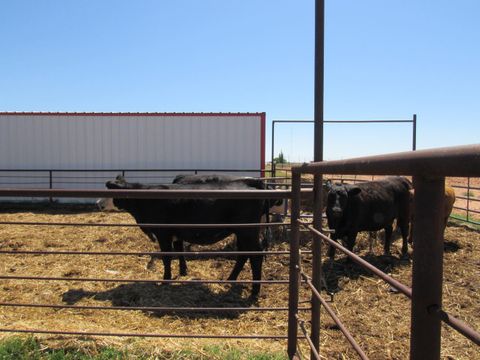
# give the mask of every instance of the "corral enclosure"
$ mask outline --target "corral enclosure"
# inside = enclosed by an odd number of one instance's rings
[[[265,113],[0,113],[0,188],[50,188],[61,189],[84,188],[90,189],[103,188],[106,181],[123,172],[133,181],[150,183],[169,182],[178,173],[215,169],[232,170],[241,175],[259,176],[265,165]],[[162,171],[154,172],[155,168]]]
[[[0,220],[1,259],[3,264],[1,309],[2,329],[5,333],[23,331],[39,334],[49,345],[63,347],[79,341],[93,348],[106,344],[114,344],[129,348],[148,348],[153,353],[187,347],[199,348],[212,341],[203,337],[218,336],[226,346],[246,347],[246,338],[259,338],[261,342],[248,342],[248,348],[269,351],[283,350],[287,330],[290,348],[291,295],[287,290],[288,283],[299,283],[288,272],[287,263],[292,269],[293,237],[277,237],[273,242],[273,250],[283,254],[269,255],[262,273],[266,283],[257,302],[248,297],[249,285],[232,286],[223,282],[232,266],[230,254],[208,259],[202,257],[191,260],[189,277],[178,276],[170,285],[161,282],[162,270],[145,268],[148,259],[137,253],[157,251],[157,247],[139,229],[123,228],[124,224],[132,225],[133,219],[125,213],[99,213],[91,208],[40,207],[27,209],[10,205],[3,209]],[[372,359],[402,359],[408,357],[410,332],[409,301],[364,270],[339,257],[332,268],[323,265],[329,291],[336,293],[331,305],[351,330],[355,338]],[[457,227],[447,230],[445,252],[445,292],[443,309],[478,328],[478,231]],[[412,263],[400,260],[398,247],[393,250],[393,257],[382,257],[379,243],[373,253],[366,252],[366,237],[362,236],[356,250],[368,262],[411,287]],[[329,358],[355,358],[355,354],[341,336],[338,326],[322,316],[322,353]],[[479,354],[479,348],[445,326],[442,342],[444,358],[476,358]],[[313,256],[310,236],[301,239],[299,270],[304,274],[312,273],[322,256]],[[313,306],[312,295],[303,287],[299,291],[298,323],[313,331],[313,324],[308,322],[308,312]],[[82,188],[82,180],[94,187],[103,186],[103,180],[112,178],[116,171],[101,171],[94,179],[95,186],[74,171],[69,186],[74,189]],[[164,173],[160,178],[127,167],[133,180],[145,182],[165,182],[169,180]],[[231,250],[234,246],[234,238],[229,238],[208,250]],[[240,282],[249,283],[250,272],[246,268],[241,274]],[[110,156],[122,151],[117,143],[109,147]],[[252,174],[262,174],[264,160],[260,154],[260,167]],[[309,349],[303,341],[297,351],[307,353]],[[260,113],[260,134],[264,134],[264,119]],[[129,148],[138,155],[141,144]],[[6,172],[9,179],[15,179],[15,172]],[[141,337],[162,337],[155,340],[146,340]],[[192,246],[192,251],[202,251],[201,247]],[[21,186],[31,188],[33,184],[26,182]],[[183,172],[176,168],[170,176]],[[35,153],[35,147],[29,147],[30,154]],[[25,170],[20,178],[29,177]],[[174,262],[174,275],[179,274]],[[46,188],[55,188],[51,181]],[[47,190],[39,196],[49,196]],[[119,336],[131,336],[129,341]],[[139,140],[139,132],[132,138]],[[264,149],[260,138],[260,149]],[[45,227],[49,223],[58,225]],[[69,334],[77,337],[64,337]]]
[[[250,285],[233,288],[229,285],[203,284],[108,283],[102,282],[2,280],[0,291],[4,303],[26,303],[80,306],[134,307],[195,307],[286,307],[288,303],[288,284],[264,286],[257,304],[249,302]],[[1,306],[0,311],[1,327],[77,331],[149,333],[238,335],[247,334],[287,334],[286,311],[238,312],[162,312],[135,310],[106,310],[34,308],[21,308]],[[332,305],[371,359],[408,359],[410,316],[410,303],[406,297],[391,291],[390,287],[361,268],[346,261],[346,257],[339,254],[333,270],[327,274],[328,285],[335,294]],[[123,252],[154,251],[159,249],[137,228],[125,228],[18,226],[1,225],[0,234],[2,251],[119,251]],[[161,260],[156,261],[156,269],[147,270],[148,256],[117,256],[27,255],[1,254],[2,274],[9,276],[31,276],[77,278],[161,279],[162,274]],[[477,328],[480,299],[478,258],[480,254],[480,236],[478,231],[451,223],[446,233],[444,308]],[[185,349],[200,350],[207,344],[218,343],[219,340],[197,339],[160,339],[49,335],[38,335],[46,345],[53,347],[80,346],[93,351],[100,346],[111,345],[129,349],[143,348],[152,353]],[[19,208],[2,209],[0,221],[35,221],[73,223],[135,223],[129,214],[123,213],[104,213],[85,208]],[[411,282],[411,263],[399,261],[401,241],[397,239],[392,249],[393,260],[382,256],[382,242],[378,240],[372,254],[368,252],[367,234],[362,234],[356,249],[361,256],[407,285]],[[331,319],[322,311],[322,330],[321,337],[322,355],[329,359],[357,359],[356,355]],[[177,279],[226,279],[233,265],[233,258],[224,257],[215,259],[189,259],[189,275]],[[473,359],[480,356],[478,347],[445,325],[443,329],[443,359]],[[253,351],[284,352],[286,342],[269,340],[233,340],[221,340],[225,346],[248,348]],[[288,256],[267,256],[263,271],[264,279],[283,280],[288,279]],[[194,251],[232,249],[235,240],[230,238],[214,247],[193,247]],[[302,286],[300,308],[309,307],[310,296],[306,288]],[[289,243],[277,240],[273,242],[271,250],[288,251]],[[310,251],[311,237],[303,234],[301,239],[302,251]],[[306,255],[302,265],[305,271],[310,271],[312,256]],[[246,266],[240,279],[251,279],[250,271]],[[174,260],[174,275],[178,274],[178,262]],[[300,317],[308,319],[308,312],[301,310]],[[309,354],[305,343],[301,342],[305,354]]]

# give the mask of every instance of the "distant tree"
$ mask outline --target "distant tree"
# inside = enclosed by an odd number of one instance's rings
[[[282,151],[281,150],[278,156],[279,157],[274,158],[274,162],[277,164],[283,164],[287,163],[287,161],[285,157],[284,156]]]

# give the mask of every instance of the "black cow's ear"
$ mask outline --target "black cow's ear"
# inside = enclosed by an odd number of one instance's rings
[[[350,196],[354,196],[358,195],[361,191],[362,190],[358,187],[354,186],[353,187],[349,187],[347,191],[348,191],[348,195]]]

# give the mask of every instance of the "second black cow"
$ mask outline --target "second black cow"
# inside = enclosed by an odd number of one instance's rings
[[[410,181],[403,177],[389,177],[381,180],[365,182],[353,185],[347,184],[328,184],[327,206],[326,210],[329,228],[336,231],[332,235],[333,240],[344,240],[348,249],[353,251],[358,232],[385,230],[384,254],[389,256],[392,233],[393,221],[397,219],[397,226],[400,228],[403,240],[402,249],[402,256],[406,258],[408,249],[407,241],[409,222],[409,191],[412,187]],[[333,260],[336,249],[330,245],[329,256]]]
[[[134,217],[137,223],[186,224],[232,224],[225,228],[155,228],[141,229],[151,238],[155,238],[159,244],[162,252],[169,252],[175,246],[175,250],[182,251],[176,244],[181,244],[185,241],[194,244],[206,245],[215,243],[232,234],[236,234],[237,250],[242,251],[262,251],[263,247],[259,238],[259,228],[251,227],[236,227],[235,224],[248,223],[258,223],[271,202],[261,199],[113,199],[114,206],[128,212]],[[178,177],[175,184],[155,186],[156,189],[175,190],[259,190],[265,188],[263,181],[251,178],[207,175],[203,176],[191,176],[184,178]],[[236,280],[247,260],[250,260],[253,280],[261,280],[263,255],[242,255],[237,257],[236,262],[227,280]],[[130,183],[121,177],[117,177],[116,181],[108,181],[106,185],[108,189],[143,189],[145,185],[137,183]],[[164,279],[171,280],[171,256],[162,256],[164,267]],[[186,264],[180,256],[180,275],[186,275]],[[252,287],[252,296],[256,297],[260,290],[260,284],[254,283]]]

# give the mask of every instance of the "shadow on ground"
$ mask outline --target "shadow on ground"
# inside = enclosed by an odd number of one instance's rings
[[[322,265],[322,270],[324,274],[328,291],[334,293],[338,292],[342,290],[339,283],[342,278],[348,278],[352,280],[357,280],[360,276],[369,277],[375,277],[375,275],[366,269],[350,260],[346,257],[344,257],[331,263],[326,260]],[[411,261],[391,256],[369,254],[360,257],[383,272],[388,274],[394,270],[395,268],[409,266],[411,265]]]
[[[62,295],[62,301],[70,305],[73,305],[88,297],[95,300],[109,302],[111,306],[132,307],[187,307],[191,308],[196,307],[220,307],[224,308],[229,307],[250,307],[256,303],[255,299],[241,297],[245,286],[239,285],[230,286],[229,290],[222,292],[214,292],[207,286],[203,284],[166,284],[144,283],[135,283],[131,284],[123,284],[109,290],[96,292],[94,291],[86,291],[81,288],[69,290]],[[195,319],[204,318],[227,318],[229,319],[238,318],[240,311],[200,311],[196,310],[182,311],[159,311],[143,310],[151,316],[162,316],[174,314],[176,316]]]
[[[322,270],[325,276],[327,291],[334,293],[338,292],[342,290],[339,283],[342,278],[348,278],[354,280],[358,279],[360,276],[371,277],[377,276],[346,257],[344,257],[331,263],[328,261],[323,262],[322,266]],[[364,260],[368,262],[383,272],[389,274],[396,268],[411,266],[411,259],[404,259],[393,256],[368,254],[360,257]],[[453,241],[444,241],[444,249],[445,253],[456,252],[462,247],[459,244]]]

